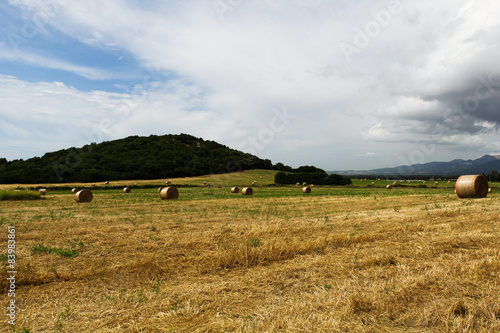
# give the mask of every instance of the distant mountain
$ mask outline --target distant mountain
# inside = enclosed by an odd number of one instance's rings
[[[263,160],[256,156],[238,151],[213,141],[204,140],[187,134],[157,136],[153,135],[146,137],[132,136],[122,139],[104,142],[98,144],[93,143],[80,148],[71,148],[45,154],[41,157],[36,157],[25,160],[8,161],[4,158],[0,158],[0,183],[43,183],[66,182],[92,182],[131,179],[154,179],[196,176],[208,174],[225,173],[253,169],[271,169],[273,166],[270,160]]]
[[[368,175],[391,176],[402,175],[407,176],[413,175],[417,176],[421,175],[438,176],[454,176],[466,174],[487,174],[495,170],[500,172],[500,156],[486,155],[482,157],[474,160],[466,160],[458,159],[447,162],[431,162],[423,164],[406,165],[390,168],[383,168],[367,170],[334,171],[334,173],[353,176],[356,175]]]

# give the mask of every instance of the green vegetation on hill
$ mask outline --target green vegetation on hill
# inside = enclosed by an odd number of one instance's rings
[[[19,183],[93,182],[127,179],[153,179],[197,176],[211,174],[226,173],[254,169],[273,169],[272,161],[261,159],[253,155],[238,151],[213,141],[208,141],[186,134],[157,136],[153,135],[146,137],[133,136],[122,139],[100,143],[92,143],[81,148],[71,148],[45,154],[44,156],[23,160],[8,161],[4,158],[0,159],[0,183],[6,184]]]

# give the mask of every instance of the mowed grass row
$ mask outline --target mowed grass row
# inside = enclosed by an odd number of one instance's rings
[[[94,188],[94,200],[87,204],[76,204],[73,194],[66,191],[49,191],[44,200],[16,202],[0,202],[0,228],[5,228],[1,244],[6,244],[8,225],[16,225],[17,257],[17,329],[25,328],[32,331],[105,332],[293,332],[297,331],[338,332],[352,331],[363,332],[397,331],[406,332],[490,332],[500,328],[500,308],[498,304],[500,272],[500,231],[497,217],[500,210],[499,197],[494,193],[483,199],[458,199],[451,188],[426,188],[315,187],[310,195],[303,194],[300,186],[254,188],[254,195],[249,197],[229,193],[229,187],[181,187],[179,200],[161,201],[156,189],[132,189],[132,193]],[[4,269],[0,278],[5,284],[6,278]],[[0,323],[0,329],[8,328],[5,321]],[[4,304],[8,298],[3,293],[1,300]]]

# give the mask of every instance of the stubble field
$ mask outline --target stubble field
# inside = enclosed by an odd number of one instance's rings
[[[1,304],[5,314],[0,317],[0,331],[37,332],[493,332],[500,330],[500,197],[495,192],[484,199],[457,199],[452,185],[443,184],[435,188],[402,187],[388,190],[383,187],[313,187],[311,194],[303,194],[300,187],[253,186],[254,196],[230,194],[230,184],[249,185],[248,180],[257,177],[257,183],[270,184],[271,174],[250,174],[225,178],[201,178],[193,180],[195,186],[179,186],[179,200],[161,201],[156,188],[132,188],[132,193],[102,186],[93,187],[94,198],[91,203],[77,204],[71,191],[50,187],[44,199],[32,201],[0,201]],[[8,226],[16,226],[16,326],[10,327],[5,307],[9,303],[6,261]],[[210,186],[201,186],[207,179]]]

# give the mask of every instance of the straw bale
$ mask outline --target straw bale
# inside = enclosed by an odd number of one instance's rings
[[[487,179],[484,175],[464,175],[459,177],[456,183],[455,189],[457,194],[459,198],[484,198],[487,196],[489,187]]]
[[[172,186],[171,186],[163,188],[160,192],[160,196],[162,200],[173,200],[178,198],[179,197],[179,193],[176,187]]]
[[[80,202],[84,203],[91,202],[93,198],[93,195],[91,191],[86,189],[85,189],[78,191],[75,195],[75,201],[80,203]]]
[[[244,195],[252,195],[253,193],[253,189],[250,187],[247,187],[243,188],[241,193]]]

